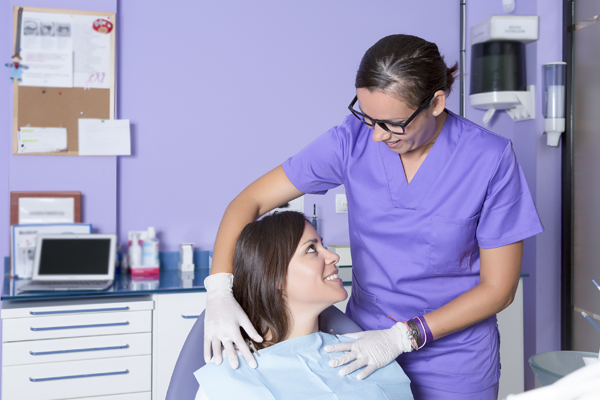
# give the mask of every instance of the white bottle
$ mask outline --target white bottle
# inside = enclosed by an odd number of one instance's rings
[[[128,251],[129,259],[129,266],[132,268],[138,267],[142,265],[142,249],[139,243],[139,239],[137,234],[132,235],[132,242],[130,246]]]
[[[154,227],[149,227],[147,231],[146,239],[142,242],[142,265],[146,267],[159,267],[159,242],[156,236],[156,232]]]

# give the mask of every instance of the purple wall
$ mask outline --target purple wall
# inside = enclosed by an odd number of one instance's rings
[[[525,241],[524,257],[522,271],[531,275],[524,279],[524,305],[525,355],[526,390],[534,387],[534,376],[526,360],[532,355],[547,351],[560,350],[560,247],[561,223],[560,219],[561,207],[560,195],[561,191],[561,148],[546,146],[546,137],[543,133],[543,120],[541,108],[541,65],[548,62],[562,61],[562,0],[519,0],[514,14],[531,15],[539,15],[539,40],[526,46],[527,56],[527,75],[528,85],[536,84],[536,119],[516,123],[504,112],[495,114],[490,124],[489,129],[512,140],[517,155],[522,166],[539,213],[545,228],[545,232]],[[492,2],[481,0],[467,2],[467,26],[469,34],[471,27],[494,14],[503,14],[501,1]],[[467,106],[466,117],[477,123],[481,123],[484,111]],[[467,51],[467,87],[470,65],[470,52]],[[468,51],[470,46],[470,39],[468,35]]]
[[[542,140],[538,140],[536,149],[537,171],[536,189],[538,209],[545,224],[546,231],[538,237],[536,252],[538,254],[537,267],[538,272],[536,280],[537,288],[536,294],[537,306],[536,326],[538,334],[536,340],[536,353],[560,349],[560,311],[561,301],[560,297],[561,215],[561,148],[553,148],[545,146],[545,136]],[[536,80],[536,85],[542,88],[542,65],[549,62],[562,61],[563,44],[562,29],[555,28],[562,25],[563,16],[562,1],[554,0],[551,3],[538,1],[537,12],[540,17],[540,38],[537,49]],[[543,130],[543,118],[536,118],[536,131],[539,135]],[[537,106],[537,112],[541,116],[542,108],[541,99]]]
[[[131,0],[119,2],[120,45],[118,114],[133,123],[134,156],[119,158],[119,232],[122,237],[128,231],[154,225],[159,233],[163,250],[176,250],[181,242],[192,241],[200,249],[211,249],[225,207],[241,190],[261,175],[280,164],[329,128],[341,122],[354,95],[354,76],[363,52],[381,37],[393,33],[410,33],[438,43],[449,64],[457,61],[459,52],[459,8],[457,3],[439,0],[427,3],[415,2],[381,1],[376,8],[364,1],[333,2],[327,1],[280,2],[263,0],[252,2],[191,2],[176,0],[169,3],[169,7],[147,7],[144,1]],[[348,244],[347,214],[335,214],[335,193],[344,192],[342,187],[324,196],[307,196],[305,200],[306,213],[312,215],[312,204],[316,203],[325,242],[329,244]],[[159,21],[178,21],[164,29],[150,29],[149,25],[160,26]],[[458,110],[458,97],[457,93],[450,98],[450,108]],[[366,6],[372,17],[365,18]]]

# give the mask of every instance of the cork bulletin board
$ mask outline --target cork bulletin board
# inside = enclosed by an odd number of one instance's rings
[[[79,155],[78,134],[78,122],[79,118],[114,119],[116,31],[116,13],[30,7],[14,7],[14,29],[15,53],[19,52],[18,39],[20,23],[19,19],[20,11],[50,13],[90,15],[108,18],[114,25],[110,33],[110,75],[109,88],[53,87],[20,86],[16,80],[13,84],[14,91],[13,104],[13,155],[52,155],[75,156]],[[36,127],[54,127],[67,129],[67,152],[18,153],[18,138],[19,128],[27,126]]]

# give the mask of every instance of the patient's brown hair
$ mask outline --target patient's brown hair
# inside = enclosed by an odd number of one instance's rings
[[[288,211],[267,216],[260,220],[248,224],[243,230],[236,244],[234,260],[234,271],[233,294],[236,300],[247,314],[252,324],[265,340],[261,343],[252,342],[257,349],[264,348],[282,341],[287,337],[290,324],[290,315],[286,305],[283,289],[285,285],[288,267],[300,241],[307,221],[302,213]],[[251,341],[243,330],[242,334],[246,340]],[[267,341],[266,334],[270,334]]]

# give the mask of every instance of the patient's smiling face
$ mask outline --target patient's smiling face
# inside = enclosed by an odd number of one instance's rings
[[[285,294],[288,305],[291,309],[303,308],[308,309],[318,309],[322,310],[338,302],[346,299],[348,295],[342,284],[342,280],[337,275],[338,271],[335,264],[339,261],[339,256],[323,247],[322,240],[310,223],[306,223],[303,234],[295,253],[289,264],[285,287]]]
[[[339,256],[323,247],[321,238],[302,213],[289,211],[270,215],[249,224],[243,229],[237,241],[234,259],[234,270],[233,295],[264,340],[260,343],[254,342],[255,347],[261,349],[285,340],[314,333],[319,330],[318,319],[320,313],[331,305],[346,299],[348,295],[337,275],[338,270],[335,265],[339,260]]]

